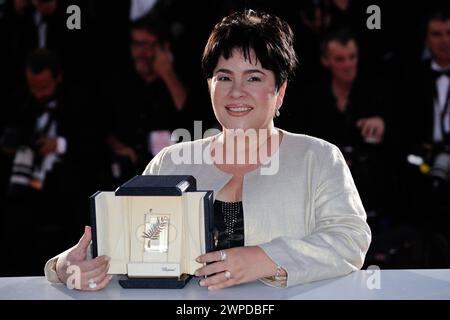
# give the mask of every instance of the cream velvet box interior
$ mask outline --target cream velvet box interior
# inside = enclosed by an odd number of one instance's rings
[[[152,176],[137,176],[122,185],[114,192],[98,192],[91,197],[91,219],[93,234],[93,256],[106,255],[111,257],[109,274],[125,274],[130,278],[180,277],[184,274],[192,274],[202,265],[194,261],[196,257],[213,249],[213,202],[212,191],[196,191],[196,181],[192,176]]]

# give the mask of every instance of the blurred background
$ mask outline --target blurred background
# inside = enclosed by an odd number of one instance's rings
[[[367,1],[363,0],[239,1],[124,0],[118,1],[0,0],[0,247],[1,251],[0,276],[43,275],[43,267],[46,260],[76,243],[82,234],[83,226],[89,224],[89,196],[98,190],[113,190],[124,181],[142,172],[148,162],[161,148],[169,144],[171,130],[184,127],[193,134],[194,120],[201,121],[203,130],[218,127],[211,108],[206,82],[199,67],[202,51],[212,27],[223,17],[234,11],[249,8],[274,13],[288,21],[295,34],[295,47],[301,63],[296,76],[291,82],[276,126],[294,132],[316,136],[336,144],[344,154],[364,203],[374,238],[363,268],[374,264],[382,268],[450,268],[450,89],[450,18],[448,1]],[[380,7],[381,29],[369,29],[366,22],[373,13],[366,13],[370,4]],[[69,5],[80,7],[80,29],[68,29]]]

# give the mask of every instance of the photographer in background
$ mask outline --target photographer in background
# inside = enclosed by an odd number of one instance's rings
[[[421,235],[424,240],[425,257],[423,263],[425,267],[450,267],[450,261],[450,222],[449,218],[450,214],[450,100],[450,14],[448,10],[436,10],[429,15],[425,27],[426,58],[416,65],[406,67],[402,78],[399,82],[403,88],[399,93],[396,114],[396,125],[399,129],[398,136],[402,147],[400,159],[402,166],[402,179],[404,203],[408,205],[408,209],[401,218],[415,227]]]
[[[407,67],[408,72],[404,76],[404,81],[405,85],[402,94],[408,112],[405,112],[408,118],[406,130],[410,138],[408,143],[409,147],[417,147],[429,149],[448,142],[446,140],[447,136],[450,132],[449,88],[450,78],[450,11],[436,11],[429,16],[426,28],[426,54],[430,58],[425,58],[419,65]]]
[[[106,142],[111,152],[110,165],[113,181],[110,186],[115,186],[120,183],[127,180],[144,169],[146,165],[162,148],[173,143],[170,139],[172,130],[181,127],[182,113],[187,103],[188,97],[187,89],[176,73],[166,27],[161,21],[152,16],[146,16],[136,21],[131,28],[130,61],[128,68],[112,68],[110,76],[105,80],[101,95],[101,101],[106,117]]]
[[[64,86],[64,75],[61,69],[58,56],[44,49],[38,49],[29,55],[26,62],[26,86],[11,99],[11,108],[13,115],[6,125],[0,138],[0,149],[13,157],[11,172],[7,193],[7,201],[4,215],[2,232],[6,253],[7,275],[37,275],[42,273],[40,259],[64,246],[63,242],[72,239],[71,230],[87,222],[88,211],[79,207],[86,202],[87,196],[82,188],[83,159],[87,159],[87,151],[91,142],[88,138],[89,133],[88,116],[80,117],[86,104],[81,101],[82,91]],[[66,240],[60,241],[52,241],[55,236]],[[20,260],[27,255],[29,260],[25,263]],[[80,216],[80,212],[86,212],[86,217]],[[30,254],[23,255],[24,249]]]

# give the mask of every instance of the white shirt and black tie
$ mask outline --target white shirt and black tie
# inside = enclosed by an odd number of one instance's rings
[[[434,73],[438,73],[436,79],[435,87],[436,89],[436,95],[434,101],[434,115],[433,138],[433,142],[442,142],[443,138],[443,131],[446,133],[450,133],[450,106],[446,106],[450,103],[449,95],[450,95],[449,89],[450,83],[450,67],[446,68],[440,67],[437,63],[433,61],[431,67]]]
[[[47,24],[44,19],[42,15],[38,12],[36,11],[34,15],[34,19],[35,25],[37,29],[38,41],[38,48],[42,49],[47,47]]]

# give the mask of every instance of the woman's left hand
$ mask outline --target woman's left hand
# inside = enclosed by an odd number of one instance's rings
[[[277,266],[266,254],[259,246],[249,246],[245,247],[239,247],[223,250],[210,252],[200,256],[195,260],[200,263],[209,263],[209,264],[196,270],[195,276],[209,276],[199,282],[201,286],[207,286],[209,290],[215,290],[224,288],[247,282],[250,282],[261,278],[275,275]]]

